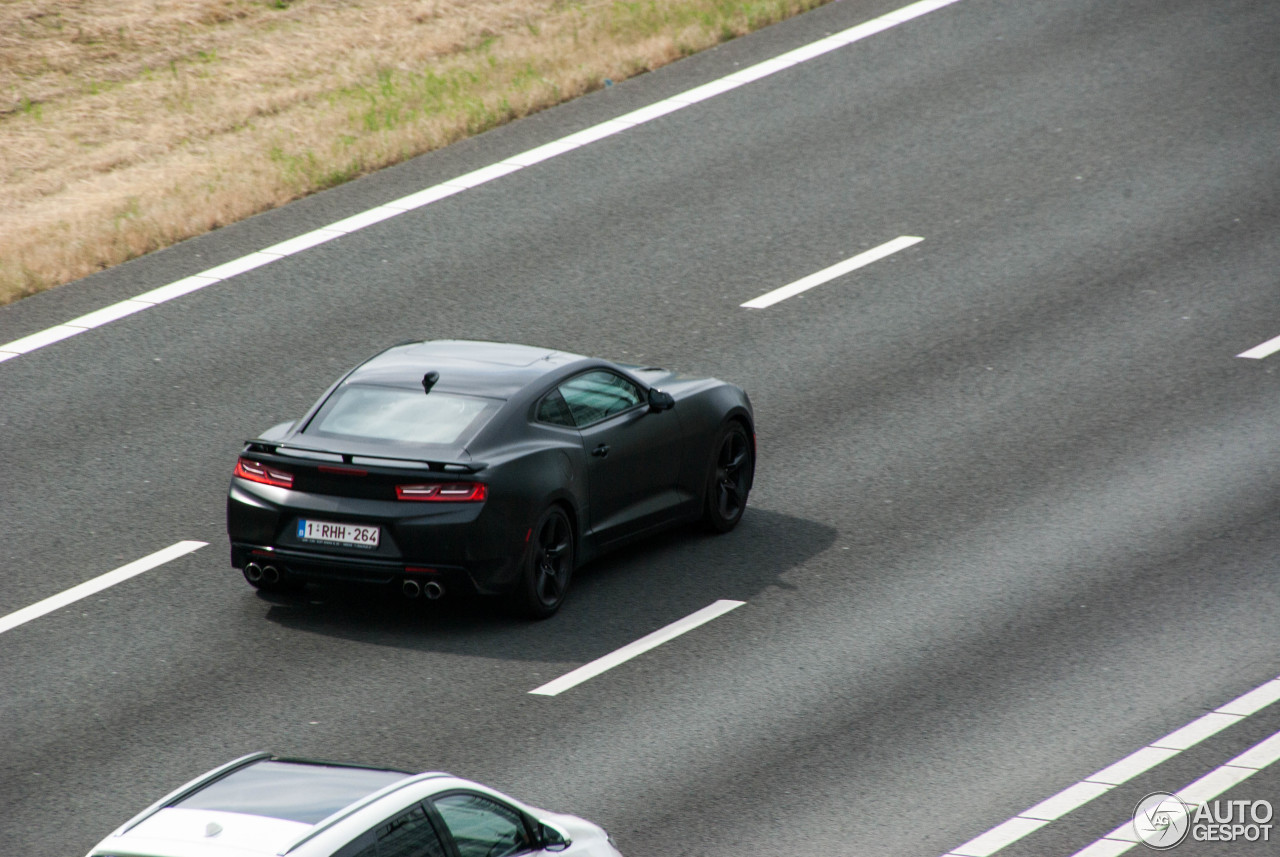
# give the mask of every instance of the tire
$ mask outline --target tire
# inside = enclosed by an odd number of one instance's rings
[[[705,491],[703,522],[713,532],[726,533],[735,528],[744,513],[754,474],[754,452],[752,440],[742,423],[733,421],[723,427],[716,438]]]
[[[566,597],[574,567],[574,537],[572,525],[565,510],[559,506],[552,506],[543,511],[533,529],[521,563],[521,569],[515,590],[511,594],[508,603],[514,613],[531,619],[545,619],[556,613]]]

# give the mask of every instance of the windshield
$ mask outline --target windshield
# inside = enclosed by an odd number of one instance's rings
[[[351,385],[337,389],[304,431],[304,434],[389,441],[400,443],[453,445],[480,428],[500,405],[496,400],[433,391],[427,395],[420,390],[366,385]]]

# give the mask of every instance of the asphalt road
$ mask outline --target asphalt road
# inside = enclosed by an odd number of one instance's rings
[[[1235,356],[1280,334],[1280,5],[1264,0],[964,1],[615,136],[0,365],[0,617],[186,538],[209,546],[0,635],[0,856],[77,855],[158,796],[214,765],[254,749],[454,772],[604,824],[627,855],[941,855],[1280,674],[1277,361]],[[547,623],[520,623],[450,598],[433,605],[315,590],[304,599],[265,599],[229,568],[223,519],[226,484],[241,440],[299,413],[342,371],[385,345],[411,338],[476,338],[530,343],[725,377],[747,388],[757,409],[760,459],[751,505],[739,529],[721,538],[680,530],[582,569],[563,612]],[[587,98],[0,311],[0,342],[8,342],[671,96],[895,9],[897,2],[845,0]],[[1143,794],[1179,789],[1280,729],[1280,705],[1268,707],[1003,849],[1000,857],[1070,855],[1124,823]],[[555,698],[528,691],[721,598],[745,605]],[[923,242],[765,310],[739,304],[904,234]],[[1267,768],[1222,796],[1280,802],[1280,772]],[[1255,853],[1235,845],[1186,843],[1176,854]]]

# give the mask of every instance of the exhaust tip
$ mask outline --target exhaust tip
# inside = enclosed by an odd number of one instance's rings
[[[261,572],[262,578],[264,581],[270,584],[274,584],[279,582],[281,578],[279,570],[275,567],[270,565],[262,568]]]
[[[416,580],[405,580],[402,585],[402,593],[408,598],[412,599],[416,598],[422,593],[422,589]]]
[[[243,574],[249,582],[255,584],[261,582],[263,578],[263,570],[257,563],[249,563],[244,568]]]
[[[436,600],[444,596],[445,592],[443,585],[435,581],[428,581],[423,588],[423,592],[426,597],[431,600]]]

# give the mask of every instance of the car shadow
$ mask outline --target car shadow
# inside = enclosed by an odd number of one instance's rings
[[[834,528],[775,512],[750,508],[737,528],[727,535],[713,535],[691,526],[672,529],[615,551],[577,570],[568,599],[557,614],[548,620],[532,621],[505,616],[494,600],[450,594],[437,601],[409,600],[395,593],[341,586],[311,586],[300,596],[258,594],[270,604],[265,618],[290,629],[391,647],[535,661],[580,659],[584,651],[608,652],[721,599],[748,601],[769,587],[787,587],[785,573],[832,546],[837,533]]]

